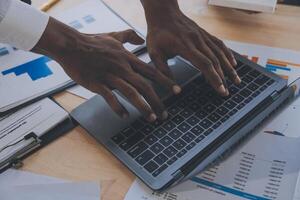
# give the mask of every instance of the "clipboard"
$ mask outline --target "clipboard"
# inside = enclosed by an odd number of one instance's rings
[[[46,146],[52,142],[56,139],[62,136],[72,129],[76,126],[76,123],[69,115],[68,118],[63,121],[59,123],[53,128],[41,136],[39,137],[33,132],[31,132],[26,135],[21,139],[8,146],[5,146],[8,148],[18,144],[19,143],[26,141],[30,141],[30,143],[21,149],[16,152],[11,156],[0,163],[0,174],[4,172],[6,170],[12,167],[15,168],[19,168],[23,166],[23,160],[42,148]],[[50,98],[51,100],[62,108],[54,99]]]

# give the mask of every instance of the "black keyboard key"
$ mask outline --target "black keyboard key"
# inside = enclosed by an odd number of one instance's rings
[[[150,147],[150,150],[154,152],[156,154],[160,153],[164,148],[160,143],[155,143],[154,145]]]
[[[228,102],[227,100],[224,104],[225,107],[230,110],[231,109],[233,109],[237,104],[230,100]]]
[[[209,129],[203,133],[205,134],[203,135],[207,136],[213,132],[213,129],[209,128],[211,129]]]
[[[244,103],[240,103],[236,108],[239,110],[243,108],[246,104]]]
[[[269,86],[271,85],[275,82],[272,78],[271,80],[270,80],[265,84]]]
[[[193,111],[189,109],[185,108],[187,109],[184,109],[181,113],[180,111],[180,115],[184,117],[185,118],[187,118],[191,116],[192,114],[193,116]]]
[[[172,139],[176,140],[183,135],[183,133],[177,129],[173,129],[169,134],[169,135]]]
[[[184,99],[180,100],[179,99],[178,103],[176,103],[177,106],[183,109],[188,106],[189,102]]]
[[[166,156],[170,158],[171,157],[175,155],[178,151],[172,146],[170,146],[163,151],[163,152]]]
[[[252,97],[248,97],[244,102],[247,104],[253,100],[253,98]]]
[[[168,166],[169,165],[172,165],[176,160],[177,162],[177,157],[173,156],[175,157],[173,157],[167,161]]]
[[[190,143],[191,142],[195,139],[195,135],[190,132],[186,133],[186,134],[182,136],[182,138],[186,143]]]
[[[170,131],[176,127],[176,126],[173,122],[169,121],[167,121],[167,122],[163,124],[163,128],[168,131]]]
[[[213,112],[216,108],[214,105],[210,104],[207,105],[203,107],[203,110],[206,111],[208,113],[209,113]]]
[[[191,126],[184,122],[180,124],[177,128],[184,133],[188,131],[191,127]]]
[[[256,70],[252,70],[249,74],[250,75],[254,78],[258,77],[261,73],[260,72]]]
[[[245,65],[243,66],[237,70],[238,75],[241,77],[242,77],[247,74],[247,73],[251,71],[251,68],[249,66]]]
[[[261,92],[257,91],[255,92],[251,95],[253,98],[257,97],[260,93]]]
[[[202,135],[201,135],[197,138],[196,138],[195,142],[198,143],[202,141],[205,137]]]
[[[181,116],[179,115],[177,115],[171,119],[172,121],[173,122],[178,125],[182,123],[185,119]]]
[[[165,164],[162,166],[152,174],[155,178],[157,176],[164,171],[166,168],[167,170],[168,165],[166,164]]]
[[[173,145],[177,150],[181,150],[183,148],[188,144],[181,139],[179,139],[177,140],[173,143]]]
[[[251,91],[246,88],[241,91],[240,92],[241,95],[245,98],[246,98],[251,95]]]
[[[158,141],[158,138],[156,137],[152,134],[150,135],[146,138],[145,139],[144,141],[149,145],[151,145]]]
[[[179,158],[183,156],[187,153],[187,150],[186,149],[182,149],[182,150],[178,152],[176,156]]]
[[[141,165],[143,165],[153,158],[155,156],[151,151],[147,150],[145,152],[138,156],[135,160]]]
[[[146,135],[150,134],[154,129],[152,126],[148,125],[144,126],[144,127],[140,129],[140,133],[141,132]]]
[[[173,105],[175,106],[171,106],[168,110],[168,111],[171,115],[175,115],[181,111],[181,108],[177,107],[179,106]]]
[[[185,121],[192,126],[197,125],[195,124],[199,123],[200,120],[196,117],[194,116],[192,116]]]
[[[136,133],[132,136],[128,138],[124,141],[119,144],[119,147],[125,151],[126,151],[136,144],[145,137],[144,136],[142,133],[138,132]]]
[[[153,160],[158,164],[161,165],[167,161],[169,159],[162,153],[160,153],[160,154],[156,156]]]
[[[198,97],[198,98],[196,102],[198,103],[198,104],[203,106],[207,104],[209,101],[206,97],[202,96]]]
[[[247,86],[246,83],[242,82],[235,87],[238,87],[240,89],[242,89]]]
[[[149,173],[151,173],[156,170],[159,166],[160,165],[158,165],[153,161],[151,161],[147,163],[144,167]]]
[[[136,157],[143,152],[148,148],[148,145],[146,143],[142,142],[139,143],[129,150],[128,153],[132,158],[135,158]]]
[[[245,75],[242,79],[242,81],[248,84],[252,82],[254,80],[251,76],[247,75]]]
[[[144,127],[144,123],[140,120],[136,120],[131,126],[136,130],[138,130],[143,127]]]
[[[199,124],[200,125],[205,129],[209,128],[212,124],[212,122],[207,119],[202,120]]]
[[[156,121],[151,123],[151,126],[155,128],[160,127],[158,126],[162,125],[163,122],[160,120],[156,120]]]
[[[262,92],[268,87],[265,85],[259,88],[261,89],[258,89]]]
[[[234,102],[236,102],[238,104],[242,102],[245,98],[242,96],[238,94],[236,95],[232,98]]]
[[[217,129],[222,123],[220,122],[215,123],[212,127],[213,129]]]
[[[189,106],[190,109],[194,111],[196,111],[200,109],[201,107],[201,105],[195,102],[193,104],[192,102]]]
[[[191,142],[190,144],[186,146],[186,150],[190,150],[194,147],[196,146],[196,142]]]
[[[160,143],[164,146],[166,147],[170,145],[174,140],[168,136],[166,136],[160,140]]]
[[[218,107],[224,103],[224,100],[218,97],[217,97],[213,99],[212,100],[213,104]]]
[[[153,136],[154,134],[156,137],[160,138],[164,137],[167,133],[168,132],[163,129],[163,128],[159,128],[157,129],[153,132]]]
[[[227,115],[223,117],[220,121],[223,123],[227,121],[230,117],[231,116]]]
[[[122,133],[124,136],[129,137],[133,135],[136,131],[132,128],[127,128],[123,130]]]
[[[216,111],[219,115],[223,116],[227,114],[229,111],[228,109],[223,106],[219,107]]]
[[[210,115],[209,114],[208,118],[210,121],[214,123],[218,121],[221,117],[221,116],[216,113],[214,113]]]
[[[233,86],[229,87],[229,93],[232,95],[236,94],[239,90],[237,87]]]
[[[231,116],[238,112],[238,109],[235,109],[231,110],[228,114]]]
[[[118,134],[114,136],[113,135],[112,140],[117,144],[118,144],[122,142],[125,138],[122,134]]]
[[[197,111],[195,115],[200,119],[203,119],[208,115],[207,112],[203,111],[205,110],[200,110],[198,111]]]
[[[191,131],[191,132],[197,136],[201,135],[204,131],[204,129],[199,126],[196,126],[192,128]]]
[[[260,86],[264,85],[264,84],[270,80],[270,78],[264,75],[261,75],[257,78],[256,78],[254,82]]]
[[[253,91],[255,91],[260,87],[258,86],[254,83],[252,83],[250,84],[246,87]]]

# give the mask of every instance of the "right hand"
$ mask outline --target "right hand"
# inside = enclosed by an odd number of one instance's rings
[[[76,82],[86,88],[98,94],[102,95],[105,100],[116,113],[123,118],[127,118],[129,114],[125,108],[118,100],[112,90],[116,89],[124,95],[142,114],[148,121],[154,121],[158,118],[164,119],[167,118],[167,113],[160,99],[152,87],[143,77],[143,76],[155,82],[176,93],[180,92],[180,88],[175,82],[168,78],[162,73],[154,68],[143,62],[123,47],[123,44],[127,42],[134,44],[143,44],[144,40],[140,37],[132,30],[128,30],[120,32],[101,34],[82,34],[70,28],[66,29],[66,25],[59,23],[58,26],[53,18],[48,25],[53,28],[47,28],[45,33],[38,44],[33,50],[48,55],[61,64],[67,74]],[[63,46],[58,50],[52,51],[56,48],[43,49],[45,41],[49,45],[50,43],[55,42],[55,38]],[[63,33],[57,37],[57,30]],[[52,36],[51,31],[56,31]]]

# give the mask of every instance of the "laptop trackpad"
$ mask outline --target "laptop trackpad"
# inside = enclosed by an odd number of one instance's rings
[[[120,101],[130,113],[130,118],[126,120],[122,119],[116,114],[114,113],[101,96],[96,96],[81,105],[75,109],[71,112],[71,116],[84,128],[94,137],[99,141],[104,143],[114,135],[124,128],[126,128],[129,124],[135,120],[140,116],[138,111],[129,103],[122,97],[117,94],[118,98]],[[192,78],[198,74],[198,70],[195,69],[191,66],[176,57],[175,59],[169,60],[170,67],[174,74],[176,80],[178,84],[182,85]],[[155,91],[156,90],[161,97],[165,94],[165,90],[161,88],[154,84]]]

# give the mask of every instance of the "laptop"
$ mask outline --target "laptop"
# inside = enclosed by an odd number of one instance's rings
[[[163,100],[170,116],[165,122],[157,121],[153,123],[146,122],[139,113],[121,94],[117,96],[130,113],[130,118],[126,120],[120,119],[107,105],[101,96],[96,96],[74,110],[70,115],[92,136],[103,145],[150,188],[157,191],[163,191],[197,174],[216,161],[235,144],[254,129],[275,110],[292,96],[294,92],[291,87],[287,87],[287,81],[234,52],[235,57],[238,62],[237,71],[243,82],[238,86],[227,80],[230,96],[225,98],[218,95],[202,76],[200,72],[188,63],[180,58],[176,58],[169,61],[170,67],[174,74],[176,81],[184,88],[179,96],[169,95],[155,84],[154,87]]]

